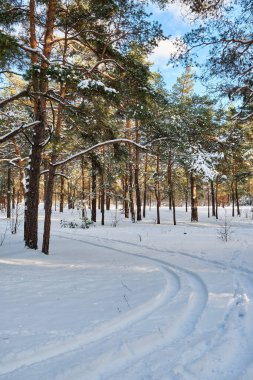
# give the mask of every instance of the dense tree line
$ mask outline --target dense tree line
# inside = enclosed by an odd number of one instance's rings
[[[1,202],[7,205],[7,217],[11,217],[11,205],[25,201],[24,241],[28,248],[38,249],[38,206],[40,201],[44,201],[45,215],[42,251],[48,255],[52,211],[54,196],[62,211],[66,202],[69,208],[77,206],[81,208],[84,219],[86,204],[91,208],[91,220],[97,222],[97,208],[101,210],[101,224],[105,223],[105,209],[109,210],[112,202],[123,209],[125,216],[135,222],[145,217],[148,204],[155,202],[157,211],[156,223],[160,224],[160,206],[166,203],[173,212],[173,221],[176,225],[176,205],[185,204],[187,212],[189,201],[191,208],[191,221],[198,221],[198,200],[211,207],[213,216],[218,217],[218,205],[233,203],[233,213],[240,214],[239,197],[250,195],[251,160],[251,143],[250,92],[248,88],[250,68],[245,62],[243,82],[226,88],[230,94],[242,96],[247,105],[239,112],[234,108],[221,112],[210,98],[196,95],[194,91],[194,79],[189,65],[170,92],[166,91],[161,75],[152,73],[147,57],[159,41],[165,38],[159,24],[150,22],[142,2],[132,0],[88,1],[31,1],[1,1],[0,20],[0,71],[2,87],[0,101],[0,147],[1,161],[0,188]],[[203,9],[198,4],[187,0],[196,14],[202,16],[220,10],[223,5],[218,2]],[[205,26],[206,38],[210,37],[210,23],[221,32],[221,26],[213,24],[227,21],[213,16]],[[234,47],[236,35],[233,40],[202,40],[202,44],[214,43],[215,49],[225,43]],[[219,50],[215,50],[210,74],[215,74],[220,64]],[[237,58],[223,63],[224,73],[232,66],[236,76]],[[186,36],[187,43],[197,44],[199,29]],[[252,47],[247,45],[244,52],[246,61]],[[247,1],[241,1],[241,6],[246,6]],[[227,50],[221,47],[223,56]]]

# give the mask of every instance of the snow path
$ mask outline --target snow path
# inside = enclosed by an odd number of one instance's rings
[[[177,356],[172,355],[173,359],[170,363],[170,368],[174,368],[170,373],[170,380],[176,378],[191,380],[195,379],[200,367],[202,368],[201,378],[206,380],[219,379],[238,380],[238,376],[242,375],[241,370],[234,364],[239,362],[244,364],[244,368],[247,368],[252,362],[253,345],[250,338],[245,340],[246,336],[253,337],[253,326],[251,318],[253,310],[252,305],[249,301],[253,298],[253,289],[252,282],[247,275],[253,272],[246,268],[238,267],[232,264],[228,265],[212,260],[205,259],[194,255],[190,253],[158,250],[157,251],[184,255],[191,259],[199,260],[205,263],[211,264],[219,268],[235,273],[244,274],[241,284],[234,284],[234,291],[233,298],[229,302],[222,321],[211,331],[205,332],[202,339],[193,337],[187,345],[183,344],[183,339],[192,332],[206,306],[207,300],[207,291],[204,283],[197,275],[187,270],[168,263],[162,260],[156,259],[140,254],[125,252],[121,249],[110,247],[110,249],[152,261],[171,268],[177,271],[181,271],[189,274],[195,279],[196,294],[202,294],[202,300],[194,301],[190,296],[190,303],[192,307],[192,313],[187,314],[183,311],[177,313],[185,316],[185,326],[190,323],[193,327],[184,332],[184,325],[177,320],[177,325],[171,325],[167,330],[167,335],[163,330],[163,343],[158,344],[153,336],[151,345],[149,346],[146,341],[142,342],[139,337],[138,343],[129,344],[129,337],[127,340],[128,356],[124,350],[120,356],[119,351],[110,354],[107,352],[107,360],[104,359],[105,364],[101,367],[101,356],[96,360],[94,368],[99,364],[99,370],[94,371],[93,366],[89,374],[89,379],[104,379],[108,378],[109,370],[112,359],[116,357],[117,366],[114,365],[113,372],[117,367],[121,371],[126,366],[131,368],[131,356],[135,357],[132,361],[136,362],[142,357],[146,356],[155,351],[159,351],[164,345],[168,345],[176,340],[181,341],[182,350],[178,350]],[[111,239],[111,242],[130,245],[138,250],[154,250],[146,246]],[[74,373],[77,380],[82,378],[84,371],[87,373],[87,367],[82,367]],[[173,366],[173,361],[183,357],[180,366]],[[165,315],[170,315],[171,310],[163,311]],[[94,244],[99,247],[99,244],[87,242],[87,235],[85,244]],[[214,364],[210,374],[210,360]],[[198,370],[193,370],[195,365]],[[108,248],[108,246],[102,245],[102,247]],[[175,301],[179,302],[178,297]],[[198,306],[200,312],[198,315]],[[207,369],[206,373],[203,368]],[[73,368],[71,372],[73,375]]]
[[[126,367],[131,365],[131,360],[135,361],[171,343],[183,338],[191,333],[205,307],[207,300],[207,291],[205,285],[197,275],[188,270],[173,265],[161,260],[148,257],[144,255],[130,253],[121,249],[110,247],[103,245],[102,248],[109,248],[114,251],[154,262],[161,268],[168,268],[173,270],[181,280],[180,291],[177,292],[175,302],[171,302],[171,299],[165,299],[164,304],[154,309],[151,318],[151,325],[149,328],[151,332],[149,334],[145,331],[141,334],[142,326],[138,324],[138,339],[135,338],[136,330],[132,332],[133,337],[131,339],[131,331],[126,331],[126,337],[121,339],[123,342],[120,348],[118,346],[116,351],[105,347],[101,356],[97,357],[93,363],[89,362],[89,366],[78,364],[77,369],[71,369],[66,379],[76,378],[76,380],[83,379],[83,372],[90,380],[94,379],[107,378],[112,371],[111,367],[112,359],[114,362],[113,371],[122,370]],[[180,303],[180,310],[178,310],[177,317],[170,320],[169,316],[173,316],[173,311],[177,307],[177,303]],[[163,317],[167,320],[162,328],[157,326],[161,326]],[[84,243],[98,246],[98,244],[89,242]],[[110,346],[112,343],[113,335],[110,339]],[[139,245],[131,244],[138,249]],[[70,239],[64,236],[63,239]],[[138,319],[141,322],[143,318]],[[82,357],[87,355],[83,353]],[[70,362],[73,363],[73,358]],[[145,328],[147,323],[146,319]],[[79,239],[77,240],[85,242]]]
[[[96,310],[104,310],[94,306],[90,319],[85,315],[82,323],[76,329],[57,327],[42,340],[39,334],[43,334],[43,329],[38,331],[27,331],[29,341],[23,346],[18,342],[14,351],[3,349],[0,360],[0,380],[164,380],[253,380],[253,282],[252,278],[253,266],[248,264],[246,255],[242,255],[240,248],[235,247],[229,255],[211,255],[202,249],[197,251],[192,244],[178,248],[165,242],[169,235],[161,235],[154,238],[150,235],[144,236],[144,228],[137,224],[132,235],[122,235],[122,231],[108,230],[111,237],[100,235],[109,233],[105,230],[100,229],[97,238],[95,229],[88,235],[86,231],[56,229],[53,233],[53,239],[68,255],[60,257],[59,253],[48,257],[28,255],[8,257],[8,255],[1,256],[0,264],[9,277],[4,277],[2,285],[7,278],[6,289],[13,283],[13,289],[24,283],[24,278],[31,273],[31,285],[37,273],[43,276],[49,272],[48,282],[55,273],[55,282],[66,276],[66,283],[55,284],[57,289],[67,292],[67,298],[60,301],[67,305],[72,294],[79,302],[98,284],[97,292],[94,293],[94,305],[100,300],[100,296],[113,294],[111,286],[121,283],[121,292],[117,290],[123,301],[124,307],[120,304],[117,312],[117,302],[113,305],[114,311],[103,316],[95,314]],[[13,334],[13,343],[16,334],[23,330],[4,330],[0,335],[0,341]],[[106,274],[113,278],[105,285],[109,288],[102,291]],[[30,345],[33,333],[36,344]],[[247,248],[250,244],[244,239],[243,244]],[[182,234],[178,237],[189,241],[190,235],[185,239]],[[88,286],[84,293],[81,287]],[[92,307],[86,300],[86,307]],[[25,296],[33,293],[33,288]],[[28,298],[29,302],[33,302],[33,298]],[[82,321],[81,315],[76,321]],[[90,280],[93,287],[88,287]],[[77,283],[73,282],[76,275]],[[54,284],[53,278],[49,285]],[[195,230],[200,228],[194,225]],[[106,298],[104,304],[110,299]]]
[[[47,344],[45,347],[39,348],[34,352],[29,351],[25,352],[24,351],[16,356],[14,362],[12,357],[8,358],[2,357],[0,363],[0,375],[13,371],[23,366],[27,366],[39,362],[43,361],[76,349],[83,345],[87,345],[91,342],[101,339],[109,334],[117,332],[131,324],[146,317],[150,313],[157,309],[163,303],[174,297],[180,287],[180,280],[175,274],[167,269],[160,268],[160,270],[166,279],[166,285],[161,292],[147,302],[126,313],[121,317],[101,325],[94,331],[79,334],[52,344]]]

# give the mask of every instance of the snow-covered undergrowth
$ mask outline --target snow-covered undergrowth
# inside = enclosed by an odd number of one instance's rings
[[[49,256],[24,248],[21,226],[15,236],[7,229],[5,216],[0,214],[0,236],[5,236],[0,247],[1,282],[0,297],[0,380],[91,380],[100,379],[125,380],[253,380],[253,223],[250,212],[244,209],[243,216],[232,220],[231,237],[226,243],[217,237],[223,225],[212,218],[207,218],[207,209],[200,208],[200,223],[190,223],[190,215],[177,208],[178,226],[172,226],[172,213],[164,207],[161,211],[161,225],[154,225],[155,210],[151,210],[144,221],[132,224],[117,213],[117,228],[111,226],[116,212],[108,212],[106,225],[102,227],[99,222],[88,229],[60,228],[60,219],[73,220],[78,219],[78,212],[66,210],[63,215],[58,212],[53,213],[51,246]],[[40,217],[40,231],[44,221]],[[227,214],[232,214],[228,207]]]

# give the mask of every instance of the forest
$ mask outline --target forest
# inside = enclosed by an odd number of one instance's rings
[[[160,41],[170,40],[158,22],[150,18],[147,1],[123,0],[37,0],[0,0],[0,207],[5,216],[14,220],[11,232],[15,235],[19,210],[24,204],[24,241],[27,248],[38,249],[38,206],[44,202],[44,226],[41,251],[48,255],[49,247],[52,209],[57,206],[64,215],[64,208],[81,210],[84,226],[93,223],[105,225],[105,213],[112,205],[121,211],[125,218],[135,223],[145,218],[148,207],[156,205],[156,225],[161,223],[160,208],[166,205],[172,212],[172,224],[177,224],[176,206],[183,206],[191,215],[191,222],[198,222],[198,206],[207,206],[208,217],[219,217],[219,207],[232,205],[232,217],[240,215],[242,205],[251,205],[253,192],[252,171],[253,152],[252,63],[253,46],[252,27],[253,4],[251,0],[213,1],[181,0],[180,4],[186,8],[192,19],[192,30],[174,41],[176,52],[167,59],[172,65],[182,64],[186,68],[169,90],[161,74],[153,70],[150,55]],[[196,78],[193,67],[199,67],[199,79],[207,85],[206,95],[195,93]],[[163,9],[174,1],[161,0],[152,2]],[[196,50],[206,51],[206,60],[200,63]]]

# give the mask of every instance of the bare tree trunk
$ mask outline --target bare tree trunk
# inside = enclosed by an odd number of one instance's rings
[[[70,180],[68,183],[68,198],[67,196],[68,204],[68,209],[72,209],[72,186]]]
[[[155,189],[156,201],[157,219],[157,224],[160,224],[160,206],[161,202],[160,189],[160,182],[159,178],[160,174],[160,158],[158,153],[157,157],[156,168],[156,174]]]
[[[128,144],[129,154],[129,191],[130,209],[130,213],[132,222],[135,223],[135,212],[133,196],[133,160],[132,145],[130,144]],[[129,129],[131,128],[131,124],[129,119],[127,119],[126,122],[126,128]],[[129,131],[128,135],[130,135],[127,137],[131,138],[131,134]]]
[[[60,194],[60,212],[63,212],[64,208],[64,176],[61,176]],[[63,173],[63,166],[61,169],[62,175]]]
[[[13,184],[12,197],[12,209],[15,209],[15,205],[16,191],[15,187]]]
[[[148,159],[147,159],[148,157],[146,152],[145,156],[145,160],[144,177],[144,182],[143,199],[143,216],[145,219],[146,215],[146,211],[147,195],[147,175],[148,163]]]
[[[25,218],[25,243],[29,248],[36,249],[38,248],[38,215],[39,195],[40,173],[40,167],[43,148],[42,142],[45,137],[45,131],[47,123],[47,114],[46,99],[44,95],[34,99],[34,109],[35,119],[41,122],[39,126],[35,127],[33,137],[33,142],[30,159],[29,181],[27,181],[27,187],[28,185]],[[46,74],[51,53],[52,47],[53,34],[56,11],[57,1],[55,0],[49,0],[47,3],[47,13],[45,27],[43,51],[43,56],[47,59],[42,61],[40,73],[36,74],[34,72],[32,80],[34,91],[38,91],[44,94],[48,88],[48,80]],[[37,48],[35,24],[35,0],[30,0],[30,43],[32,48]],[[32,53],[31,56],[32,63],[37,63],[37,54]]]
[[[84,220],[85,214],[85,190],[84,173],[84,158],[82,155],[81,160],[81,175],[82,191],[82,217]]]
[[[124,206],[125,218],[129,218],[129,200],[128,202],[129,193],[128,172],[127,174],[128,169],[128,165],[126,165],[126,173],[124,179],[124,203],[123,201]]]
[[[209,187],[209,185],[207,189],[207,193],[208,207],[208,218],[210,218],[210,198]]]
[[[129,153],[130,157],[129,170],[129,193],[130,205],[130,209],[131,219],[134,224],[135,222],[135,210],[133,196],[133,172],[132,155],[132,149],[129,144]]]
[[[106,210],[109,211],[110,210],[110,206],[111,202],[110,194],[108,194],[108,190],[107,189],[106,196]]]
[[[176,225],[176,211],[175,204],[174,191],[172,195],[172,200],[173,214],[173,224]]]
[[[236,216],[235,215],[235,199],[234,190],[232,187],[232,217]]]
[[[187,182],[186,186],[185,195],[185,210],[187,214],[188,211],[188,198],[189,190],[188,192],[189,186],[189,175],[190,174],[186,173]]]
[[[55,167],[50,165],[49,173],[47,183],[47,189],[45,205],[45,210],[44,231],[43,237],[42,252],[48,255],[49,251],[49,243],[51,224],[51,219],[52,207],[53,197],[54,179],[55,171]]]
[[[9,163],[7,171],[7,218],[11,218],[11,168]]]
[[[168,187],[169,204],[169,210],[173,209],[172,208],[172,177],[172,162],[171,158],[169,158],[168,162],[167,171]],[[171,149],[170,151],[170,155],[171,157]]]
[[[236,177],[235,179],[235,196],[236,204],[237,212],[237,216],[240,216],[241,213],[240,212],[239,198],[238,193],[238,182]]]
[[[216,215],[215,204],[216,203],[215,200],[215,196],[214,185],[213,180],[210,181],[211,187],[211,194],[212,210],[212,216],[215,216]]]
[[[198,212],[197,205],[198,207],[197,196],[197,191],[196,180],[196,176],[194,172],[192,170],[191,172],[190,178],[191,186],[191,221],[198,221]]]
[[[215,214],[217,220],[218,218],[218,178],[216,178],[216,190],[215,194],[216,192],[215,201],[216,205]]]
[[[141,221],[141,199],[139,183],[139,174],[140,168],[139,170],[140,160],[140,154],[139,149],[140,148],[136,147],[135,166],[135,183],[136,201],[137,221]],[[139,143],[139,122],[136,120],[135,124],[136,128],[136,143]]]
[[[104,178],[104,174],[103,172],[101,179],[101,225],[104,225],[105,223],[105,195]]]
[[[96,193],[96,167],[94,159],[92,159],[92,191],[91,208],[91,220],[94,222],[96,222],[96,206],[97,202]]]

